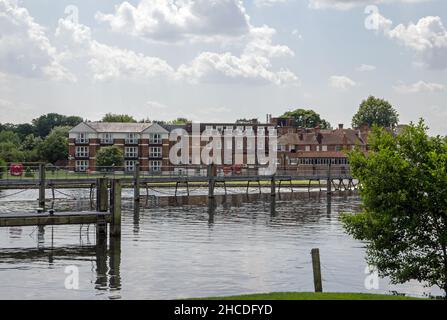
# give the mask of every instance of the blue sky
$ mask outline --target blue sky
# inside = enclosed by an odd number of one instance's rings
[[[348,126],[361,100],[372,94],[389,100],[399,112],[403,123],[425,118],[433,134],[447,134],[447,3],[440,0],[374,0],[370,1],[328,0],[283,0],[255,1],[221,0],[171,1],[165,0],[101,1],[0,0],[0,122],[25,122],[47,111],[80,115],[91,120],[97,120],[106,112],[129,113],[140,119],[171,119],[182,116],[198,121],[233,121],[239,118],[256,117],[264,121],[267,112],[277,116],[292,108],[312,108],[333,124],[344,123]],[[79,20],[74,19],[73,11],[63,12],[70,5],[77,9]],[[378,11],[365,13],[365,7],[373,4]]]

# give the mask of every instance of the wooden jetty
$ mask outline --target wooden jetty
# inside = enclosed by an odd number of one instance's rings
[[[110,185],[110,202],[108,189],[109,183],[107,179],[101,178],[96,182],[97,190],[97,204],[96,211],[86,212],[56,212],[52,209],[45,211],[44,205],[36,212],[16,212],[0,214],[0,227],[25,226],[67,225],[74,224],[82,225],[85,224],[97,224],[97,234],[101,236],[106,234],[108,223],[110,226],[110,237],[120,237],[121,233],[121,194],[122,188],[120,179],[111,180]],[[39,205],[45,204],[45,198],[39,197]]]

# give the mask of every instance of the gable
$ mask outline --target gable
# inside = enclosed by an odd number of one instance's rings
[[[96,133],[96,130],[95,130],[87,124],[84,122],[82,122],[70,130],[69,133]]]
[[[156,123],[152,123],[148,128],[143,131],[143,133],[147,134],[149,133],[153,133],[168,134],[169,132],[161,126],[160,125]]]

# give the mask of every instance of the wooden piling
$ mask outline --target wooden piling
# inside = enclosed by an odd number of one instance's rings
[[[44,163],[40,163],[39,166],[39,207],[44,209],[45,211],[45,196],[46,182],[45,169],[45,165]]]
[[[208,171],[207,169],[209,187],[208,196],[211,200],[212,199],[216,196],[214,194],[215,184],[216,168],[214,164],[210,164],[209,166],[208,164]]]
[[[108,179],[106,178],[98,178],[96,182],[96,210],[99,212],[107,212],[108,210]]]
[[[322,281],[321,272],[320,259],[319,248],[315,248],[311,250],[312,262],[313,271],[314,283],[315,292],[323,292]]]
[[[136,163],[134,173],[134,201],[135,203],[139,203],[140,201],[140,164],[138,163]]]
[[[327,192],[328,194],[332,193],[332,189],[331,186],[332,188],[331,180],[332,182],[331,175],[331,164],[330,162],[328,166],[327,177]]]
[[[271,195],[272,197],[276,196],[276,185],[275,176],[272,176],[271,181]]]
[[[110,213],[112,214],[112,218],[110,228],[110,237],[119,237],[121,234],[121,180],[117,179],[112,180],[112,184],[110,202]]]

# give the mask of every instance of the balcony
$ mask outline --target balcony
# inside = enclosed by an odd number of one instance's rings
[[[112,139],[101,139],[100,143],[103,145],[112,145],[114,144],[114,140]]]
[[[76,153],[75,156],[76,159],[89,159],[89,154],[87,153]]]
[[[125,139],[125,144],[128,145],[138,145],[139,140],[137,139]]]
[[[88,145],[89,143],[89,139],[85,138],[77,138],[79,139],[75,139],[75,144],[82,145]]]

